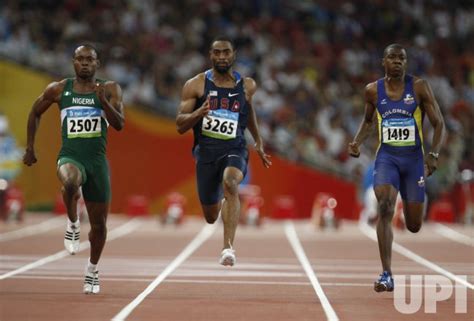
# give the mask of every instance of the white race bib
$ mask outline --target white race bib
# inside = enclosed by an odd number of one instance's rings
[[[414,146],[416,142],[415,141],[415,120],[412,118],[408,118],[404,119],[384,119],[382,122],[382,142],[394,146]]]
[[[233,112],[223,109],[216,110],[211,110],[207,116],[203,118],[202,127],[202,134],[209,137],[226,140],[232,139],[236,137],[238,125],[239,113]]]
[[[78,109],[68,110],[66,115],[67,135],[68,138],[82,138],[101,137],[101,120],[102,110],[97,108],[84,108],[82,109]]]

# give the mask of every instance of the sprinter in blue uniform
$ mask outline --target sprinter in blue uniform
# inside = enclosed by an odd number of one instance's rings
[[[246,174],[248,158],[248,152],[244,135],[244,130],[248,128],[255,141],[255,148],[262,161],[264,166],[268,168],[271,164],[269,157],[264,151],[263,142],[260,136],[255,112],[251,103],[252,97],[256,90],[256,82],[251,78],[244,78],[232,69],[236,51],[231,40],[224,37],[218,37],[212,42],[210,53],[212,68],[188,80],[183,87],[182,96],[176,120],[178,133],[183,134],[192,128],[194,132],[193,155],[196,161],[197,182],[198,192],[203,212],[207,222],[212,224],[217,220],[220,210],[224,226],[223,248],[220,260],[220,264],[227,266],[234,266],[236,259],[233,244],[235,233],[239,219],[240,209],[238,186]]]
[[[367,85],[365,91],[365,116],[353,141],[349,145],[349,152],[354,158],[360,155],[359,147],[368,135],[374,123],[378,126],[379,141],[374,170],[374,190],[377,198],[379,219],[377,225],[377,232],[379,248],[383,271],[379,279],[373,284],[376,292],[393,291],[394,285],[391,268],[391,258],[393,235],[391,222],[394,214],[394,208],[399,191],[403,201],[405,221],[408,230],[415,233],[420,230],[423,216],[424,204],[425,178],[433,173],[437,167],[437,161],[445,133],[444,120],[429,84],[424,80],[406,74],[407,56],[405,49],[400,44],[392,44],[385,48],[382,63],[385,70],[385,77]],[[433,127],[434,131],[431,149],[428,153],[424,153],[423,143],[422,124],[425,113]]]

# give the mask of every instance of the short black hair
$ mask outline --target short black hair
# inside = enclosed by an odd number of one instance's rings
[[[392,49],[397,49],[404,50],[406,51],[404,47],[405,46],[401,46],[403,45],[396,43],[394,43],[389,45],[384,49],[383,56],[384,57],[386,57],[388,53],[389,50]]]
[[[212,41],[210,45],[210,49],[212,49],[212,46],[215,42],[220,41],[228,42],[230,43],[233,50],[235,51],[235,44],[233,40],[230,37],[222,35],[218,35],[220,36],[215,37]]]
[[[99,59],[99,53],[96,47],[93,45],[89,43],[84,43],[80,44],[76,47],[75,48],[72,54],[73,59],[75,57],[75,53],[78,48],[83,47],[93,50],[96,54],[96,58]]]

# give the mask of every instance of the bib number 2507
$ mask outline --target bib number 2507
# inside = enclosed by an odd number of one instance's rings
[[[101,134],[101,121],[100,117],[72,117],[67,119],[67,130],[68,138],[75,138],[80,137],[84,138],[95,137],[99,137]]]

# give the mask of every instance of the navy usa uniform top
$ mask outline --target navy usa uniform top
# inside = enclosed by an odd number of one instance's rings
[[[248,105],[245,97],[244,82],[240,74],[234,71],[235,86],[231,88],[218,87],[214,82],[213,72],[212,69],[205,71],[205,86],[203,96],[197,99],[194,109],[195,110],[201,106],[209,96],[210,111],[207,117],[203,117],[193,128],[194,134],[194,140],[193,153],[197,160],[204,162],[210,162],[220,158],[231,150],[237,149],[246,148],[246,144],[244,133],[247,126],[248,116]]]
[[[378,152],[386,152],[396,155],[406,155],[423,153],[423,142],[422,125],[424,114],[421,109],[416,100],[413,83],[413,77],[407,74],[405,77],[404,91],[400,100],[395,101],[390,99],[385,91],[384,78],[377,80],[377,103],[376,107],[378,123],[379,141]]]

